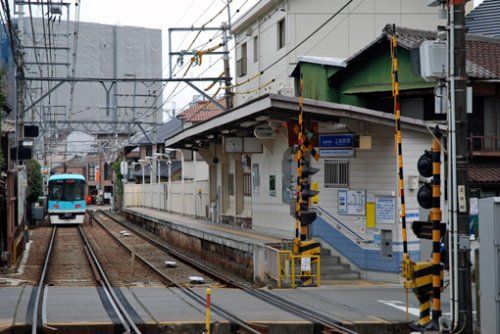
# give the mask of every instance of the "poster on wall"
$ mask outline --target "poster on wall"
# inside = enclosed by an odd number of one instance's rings
[[[376,213],[376,224],[394,224],[396,221],[396,198],[393,196],[377,196],[376,199],[375,209]]]
[[[375,203],[373,202],[368,202],[366,205],[366,228],[374,228],[376,227],[375,214]]]
[[[339,204],[339,214],[348,215],[365,215],[366,197],[366,191],[346,190],[339,190],[338,194]]]
[[[252,163],[252,195],[258,197],[260,192],[260,178],[259,165],[258,163],[254,163],[253,165]]]

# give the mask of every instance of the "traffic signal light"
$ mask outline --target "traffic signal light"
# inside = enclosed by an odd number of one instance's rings
[[[417,168],[419,172],[422,176],[427,178],[432,176],[432,156],[431,152],[427,151],[425,151],[425,152],[419,159],[417,163]]]
[[[419,159],[417,163],[417,168],[419,172],[422,177],[427,178],[432,177],[433,173],[433,169],[432,152],[426,151]],[[425,182],[419,189],[417,193],[417,200],[419,204],[422,208],[428,209],[432,209],[432,188],[430,182]]]
[[[418,238],[431,240],[432,238],[433,222],[429,221],[413,221],[412,224],[412,229],[414,233]],[[446,231],[446,225],[442,223],[441,223],[440,227],[441,233],[441,235],[444,235]]]
[[[298,189],[299,205],[297,213],[297,220],[298,218],[302,226],[307,226],[316,220],[317,214],[315,210],[310,208],[310,201],[312,197],[316,196],[319,192],[310,188],[312,183],[310,179],[312,175],[316,174],[320,170],[317,168],[311,167],[309,162],[304,158],[305,162],[299,167],[298,184]]]

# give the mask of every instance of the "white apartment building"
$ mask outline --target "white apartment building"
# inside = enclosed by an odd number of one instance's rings
[[[437,7],[426,7],[426,1],[406,0],[355,0],[342,10],[348,0],[262,0],[232,24],[232,30],[237,44],[236,51],[236,83],[242,83],[263,72],[260,76],[238,87],[235,92],[252,92],[248,94],[236,94],[235,105],[239,105],[267,93],[271,93],[294,96],[293,80],[289,76],[296,64],[298,57],[303,55],[345,59],[353,55],[376,38],[388,23],[416,29],[433,30],[445,21],[439,20]],[[309,35],[332,16],[336,15],[321,30],[306,40]]]

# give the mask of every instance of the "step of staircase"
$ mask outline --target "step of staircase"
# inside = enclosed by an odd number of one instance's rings
[[[321,280],[355,280],[360,278],[360,273],[356,271],[352,270],[350,264],[342,263],[341,257],[336,255],[332,255],[330,250],[322,248],[321,251]]]

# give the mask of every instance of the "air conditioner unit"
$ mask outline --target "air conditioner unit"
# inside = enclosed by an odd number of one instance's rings
[[[420,75],[427,81],[433,81],[437,79],[442,79],[446,78],[447,74],[448,60],[448,52],[446,43],[443,41],[429,40],[422,43],[419,49],[419,53]]]

